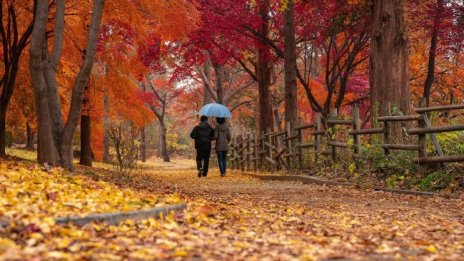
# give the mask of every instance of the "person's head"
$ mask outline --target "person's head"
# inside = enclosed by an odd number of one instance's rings
[[[220,124],[226,123],[225,122],[225,118],[219,117],[217,118],[216,119],[217,123]]]
[[[204,115],[200,117],[200,121],[203,122],[204,122],[208,121],[208,117]]]

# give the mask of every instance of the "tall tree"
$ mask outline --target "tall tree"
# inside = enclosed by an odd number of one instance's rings
[[[437,10],[434,15],[434,19],[431,36],[430,38],[429,57],[427,69],[427,76],[424,85],[424,90],[425,106],[430,106],[430,96],[432,85],[434,81],[435,67],[435,61],[437,53],[437,48],[440,20],[441,19],[440,15],[443,9],[444,5],[444,0],[437,0],[436,7]]]
[[[169,83],[165,78],[165,75],[160,75],[156,80],[154,76],[146,77],[144,84],[148,85],[149,89],[145,87],[141,89],[147,89],[148,91],[141,93],[147,105],[156,117],[158,121],[160,129],[159,144],[159,152],[164,162],[170,162],[170,159],[167,147],[167,135],[166,116],[166,112],[170,103],[180,94],[181,90],[176,88],[173,84]]]
[[[295,24],[295,13],[294,0],[288,0],[286,8],[284,12],[284,26],[283,30],[284,38],[284,60],[285,82],[285,120],[293,126],[296,124],[298,115],[297,114],[297,95],[296,72],[297,68],[296,59],[297,54],[296,53]]]
[[[3,74],[0,79],[0,86],[1,90],[0,99],[0,156],[4,156],[5,152],[6,118],[8,106],[14,91],[20,60],[24,50],[28,44],[32,31],[34,23],[33,11],[38,0],[31,1],[6,1],[0,0],[0,13],[1,19],[0,30],[0,34],[2,45],[2,55],[1,59],[3,63]]]
[[[411,20],[411,38],[416,41],[416,48],[423,43],[422,39],[429,38],[428,49],[428,59],[425,73],[424,71],[425,79],[420,79],[423,89],[423,95],[426,107],[431,104],[432,96],[432,89],[436,82],[442,76],[446,74],[445,66],[441,64],[439,70],[441,75],[436,80],[436,64],[442,62],[453,62],[457,56],[452,53],[458,53],[462,47],[463,40],[462,19],[464,6],[464,2],[460,1],[446,0],[429,0],[425,1],[411,1],[409,5],[408,15]],[[424,45],[418,50],[426,50]]]
[[[374,0],[372,8],[372,35],[369,58],[369,71],[371,90],[371,105],[375,109],[378,103],[380,115],[385,115],[389,114],[391,109],[397,107],[404,114],[408,114],[410,110],[410,92],[408,84],[408,52],[409,52],[404,13],[403,1],[399,0]],[[401,129],[396,128],[394,140],[401,138]]]
[[[268,39],[270,18],[269,16],[270,8],[270,0],[257,0],[259,17],[261,18],[260,25],[258,30],[259,38],[263,40],[257,42],[257,50],[256,75],[258,82],[258,86],[259,94],[258,98],[259,106],[259,131],[263,132],[268,128],[273,128],[274,124],[273,118],[270,90],[271,73],[270,56],[271,56],[270,47],[264,42],[264,39]]]
[[[64,36],[64,22],[65,0],[56,0],[53,48],[50,54],[46,44],[46,34],[48,22],[48,16],[51,11],[47,1],[38,1],[35,13],[34,27],[32,33],[30,51],[30,68],[32,81],[35,93],[39,141],[38,146],[38,159],[40,163],[47,163],[54,166],[60,165],[68,169],[73,170],[72,138],[80,117],[84,89],[87,84],[96,55],[97,43],[104,4],[104,0],[94,0],[91,20],[89,29],[84,61],[81,66],[73,87],[69,111],[66,123],[63,121],[58,92],[57,73],[57,67],[60,61]]]

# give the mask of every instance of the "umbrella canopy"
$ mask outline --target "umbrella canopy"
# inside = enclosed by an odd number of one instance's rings
[[[205,105],[200,109],[199,114],[202,115],[213,117],[217,117],[230,118],[231,116],[231,114],[228,108],[221,104],[215,103],[210,103]]]

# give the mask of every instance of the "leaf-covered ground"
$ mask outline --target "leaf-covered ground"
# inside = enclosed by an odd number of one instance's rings
[[[3,255],[18,259],[37,257],[49,260],[55,258],[109,260],[195,259],[206,260],[292,260],[347,259],[359,260],[386,259],[439,260],[461,260],[464,255],[464,197],[447,199],[401,195],[387,193],[277,181],[261,181],[236,172],[231,172],[223,179],[215,170],[206,178],[198,178],[190,161],[179,161],[174,164],[151,163],[131,176],[121,176],[110,171],[95,169],[81,169],[79,173],[96,181],[102,180],[146,194],[178,194],[189,206],[187,211],[169,216],[162,220],[129,221],[118,226],[110,226],[102,224],[91,224],[81,228],[50,225],[50,231],[3,231],[0,241],[0,251]],[[30,240],[38,235],[42,235],[40,239]]]

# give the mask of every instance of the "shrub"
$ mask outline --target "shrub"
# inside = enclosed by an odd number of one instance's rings
[[[123,122],[113,122],[109,130],[109,137],[113,144],[117,162],[118,170],[120,173],[127,174],[131,172],[136,166],[138,157],[139,145],[137,139],[139,132],[139,128],[134,127],[131,123]]]

